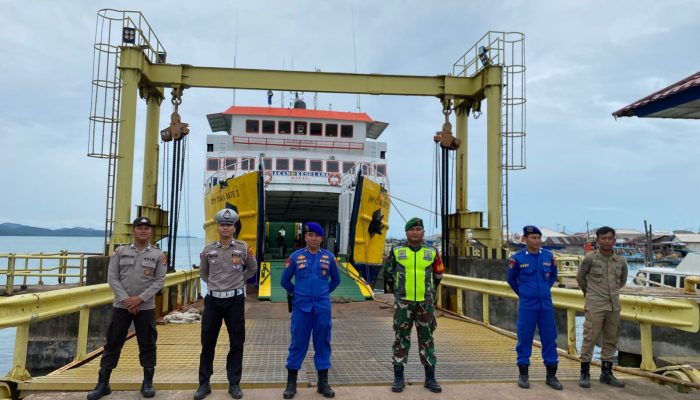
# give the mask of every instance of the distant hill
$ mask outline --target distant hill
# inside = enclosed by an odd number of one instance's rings
[[[100,237],[104,236],[104,231],[88,228],[83,228],[79,227],[55,229],[56,230],[35,227],[11,223],[0,223],[0,236],[48,236],[71,237]]]

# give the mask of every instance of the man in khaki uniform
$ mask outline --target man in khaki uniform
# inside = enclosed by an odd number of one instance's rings
[[[117,248],[111,257],[108,269],[108,282],[114,294],[111,322],[106,334],[106,342],[100,364],[98,383],[94,390],[87,395],[88,400],[96,400],[111,393],[109,381],[112,370],[116,368],[130,325],[134,323],[139,350],[139,360],[144,372],[144,377],[140,392],[145,397],[152,397],[156,394],[153,385],[153,379],[156,360],[156,342],[157,338],[154,296],[163,288],[166,273],[166,269],[161,250],[148,243],[153,229],[149,218],[139,217],[132,222],[134,242]]]
[[[576,279],[585,296],[585,318],[582,347],[580,356],[581,364],[581,374],[579,385],[585,388],[590,388],[590,364],[594,347],[602,332],[601,371],[600,382],[617,387],[622,387],[626,385],[614,377],[612,371],[612,361],[617,349],[616,345],[618,340],[620,315],[621,308],[619,298],[619,291],[626,283],[628,272],[626,258],[613,253],[613,247],[615,243],[615,229],[605,226],[596,230],[596,238],[598,249],[586,255],[579,268]]]
[[[227,376],[229,383],[228,393],[235,399],[239,399],[244,395],[239,386],[242,374],[243,347],[245,340],[244,302],[246,280],[255,275],[257,270],[257,262],[251,250],[245,242],[233,239],[235,229],[234,224],[240,219],[234,210],[222,209],[214,217],[218,224],[219,241],[206,246],[200,256],[200,277],[208,286],[208,293],[203,301],[205,306],[202,318],[201,335],[202,352],[200,356],[199,373],[199,387],[194,396],[194,400],[201,400],[211,393],[210,378],[213,373],[213,364],[217,340],[223,320],[226,324],[229,338],[229,351],[226,361]]]

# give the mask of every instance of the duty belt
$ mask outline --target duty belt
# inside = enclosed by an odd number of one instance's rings
[[[229,291],[215,291],[209,290],[209,294],[213,297],[218,298],[229,298],[244,294],[244,290],[245,289],[241,288],[240,289],[236,289]]]

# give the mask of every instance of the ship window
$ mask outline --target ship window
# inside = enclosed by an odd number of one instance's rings
[[[289,169],[289,160],[287,159],[276,159],[276,170],[281,171],[288,171]]]
[[[386,165],[382,165],[377,165],[376,167],[377,175],[380,176],[386,176]]]
[[[319,123],[310,123],[310,127],[309,134],[311,135],[318,136],[322,136],[323,132],[323,124]]]
[[[346,138],[352,138],[353,136],[353,126],[351,125],[341,125],[341,137]]]
[[[386,159],[386,151],[380,151],[380,159]]]
[[[361,165],[362,175],[369,175],[370,168],[368,164],[363,164]]]
[[[268,158],[264,158],[266,159],[263,159],[264,169],[267,170],[271,170],[272,168],[272,159]]]
[[[278,133],[281,134],[290,134],[291,132],[291,122],[289,121],[279,121],[278,124]]]
[[[231,171],[235,170],[236,162],[236,158],[226,158],[225,161],[225,167],[227,171]]]
[[[303,121],[295,121],[294,124],[294,133],[297,135],[306,135],[307,131],[307,122]]]
[[[649,274],[649,281],[659,283],[661,283],[661,276],[660,274],[656,274],[652,273],[653,274]]]
[[[664,275],[664,285],[674,287],[676,287],[676,283],[677,281],[676,276],[672,275]]]
[[[257,120],[246,120],[246,132],[249,133],[259,133],[259,121]]]
[[[305,171],[306,169],[306,160],[304,159],[294,159],[293,162],[293,170],[296,171]]]
[[[241,159],[241,170],[249,170],[253,169],[254,163],[255,162],[251,159]]]
[[[208,158],[207,161],[207,170],[210,171],[217,171],[219,168],[219,159],[217,158]]]
[[[347,173],[348,172],[353,168],[354,164],[353,162],[343,162],[342,167],[343,165],[343,173]]]
[[[680,277],[680,283],[678,287],[680,288],[684,288],[685,278],[686,277]]]
[[[214,150],[213,144],[209,143],[207,145],[207,150],[205,151],[209,152],[213,152]]]
[[[335,173],[339,172],[339,162],[337,161],[327,161],[326,164],[326,171]]]
[[[262,123],[262,131],[263,133],[274,134],[275,132],[275,125],[276,125],[275,121],[271,120],[263,120]]]
[[[323,170],[323,165],[322,161],[318,160],[310,160],[309,165],[309,170],[315,172],[322,172]]]
[[[338,125],[336,124],[326,124],[326,131],[325,136],[330,137],[337,137],[338,135]]]

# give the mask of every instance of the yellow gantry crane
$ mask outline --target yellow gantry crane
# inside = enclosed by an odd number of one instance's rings
[[[469,76],[446,75],[421,76],[294,71],[223,68],[168,64],[164,62],[165,57],[153,57],[148,46],[139,43],[146,40],[147,35],[137,27],[128,29],[132,44],[123,43],[119,48],[118,72],[120,76],[118,146],[116,154],[116,178],[114,189],[113,229],[108,250],[109,254],[117,245],[131,242],[131,205],[137,102],[139,95],[147,102],[142,201],[139,210],[140,214],[151,218],[159,226],[156,235],[159,240],[167,228],[167,212],[157,204],[159,114],[165,88],[171,88],[177,101],[181,101],[182,92],[190,88],[246,89],[382,95],[425,96],[436,97],[447,111],[455,110],[457,142],[444,142],[444,147],[456,150],[456,181],[455,196],[456,212],[447,218],[450,236],[457,245],[457,256],[468,255],[469,236],[484,245],[492,258],[501,258],[503,231],[503,183],[502,114],[503,66],[484,59],[484,48],[476,59],[482,58],[482,64]],[[481,112],[481,102],[486,101],[487,136],[487,212],[484,226],[484,211],[469,211],[467,201],[467,170],[468,116],[471,110]],[[430,142],[431,136],[426,133],[425,140]]]

